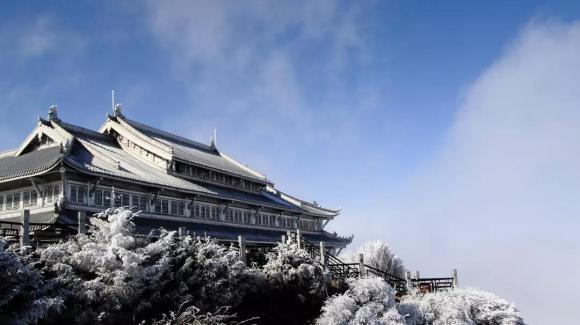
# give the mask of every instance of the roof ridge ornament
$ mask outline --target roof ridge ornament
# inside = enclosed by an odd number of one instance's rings
[[[213,131],[213,137],[210,138],[210,148],[213,150],[217,150],[217,131],[215,128]]]
[[[58,118],[58,114],[57,112],[58,110],[58,106],[56,105],[52,105],[49,107],[48,114],[48,120],[51,121],[59,122],[61,120]]]
[[[124,117],[124,115],[122,113],[122,105],[119,103],[118,103],[114,105],[113,112],[115,117]]]
[[[121,103],[115,103],[115,91],[113,88],[111,95],[112,102],[113,116],[115,117],[119,117],[123,118],[124,116],[122,113],[122,107]]]

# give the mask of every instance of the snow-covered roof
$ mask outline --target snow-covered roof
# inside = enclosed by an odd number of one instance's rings
[[[18,149],[0,153],[0,182],[45,172],[55,168],[62,162],[68,166],[83,173],[104,177],[108,177],[190,193],[205,195],[216,198],[273,208],[294,213],[330,218],[339,214],[340,210],[326,209],[291,196],[279,191],[261,174],[237,162],[214,148],[128,119],[123,116],[110,116],[98,132],[61,121],[53,110],[48,120],[39,118],[37,126],[28,136]],[[110,133],[111,129],[138,142],[167,161],[182,160],[234,175],[264,184],[266,189],[261,191],[249,191],[207,182],[193,180],[172,172],[167,168],[156,165],[129,151]],[[39,140],[49,137],[50,141],[46,143]]]

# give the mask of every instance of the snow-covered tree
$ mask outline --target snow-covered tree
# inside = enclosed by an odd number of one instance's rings
[[[279,243],[275,248],[273,253],[268,254],[266,263],[263,267],[263,272],[267,279],[277,285],[291,285],[306,289],[311,294],[317,295],[322,293],[325,289],[330,279],[330,275],[324,271],[323,266],[305,250],[299,248],[297,242],[293,239],[288,239],[287,243]]]
[[[363,243],[355,252],[349,251],[341,254],[339,258],[347,263],[359,263],[359,254],[364,254],[364,263],[375,268],[404,279],[405,273],[405,269],[402,260],[394,253],[389,245],[381,241],[370,241]]]
[[[58,311],[63,306],[63,300],[59,297],[58,292],[52,282],[46,281],[39,272],[22,263],[21,259],[17,253],[8,249],[5,241],[0,236],[0,323],[5,324],[18,324],[33,323],[42,318],[50,311]],[[22,251],[22,255],[29,252]]]
[[[524,324],[523,318],[515,306],[494,294],[477,289],[469,288],[458,288],[453,290],[434,293],[422,294],[414,294],[405,296],[399,307],[401,314],[408,315],[407,320],[407,324],[421,324],[444,325],[448,324],[467,325],[485,324],[486,325],[519,325]]]
[[[128,210],[119,209],[104,211],[100,217],[108,221],[97,226],[87,235],[72,236],[69,240],[35,251],[8,248],[0,237],[0,323],[19,324],[34,322],[53,323],[137,323],[141,321],[159,324],[238,324],[237,319],[251,319],[258,315],[261,323],[284,324],[309,323],[315,320],[319,325],[334,324],[480,324],[491,325],[524,324],[520,314],[513,305],[492,294],[475,289],[457,289],[447,292],[407,295],[398,306],[394,299],[394,291],[383,279],[376,277],[349,279],[345,288],[333,281],[320,263],[292,240],[280,244],[268,255],[263,268],[250,268],[240,261],[238,252],[235,248],[219,244],[211,239],[187,236],[180,239],[175,233],[162,230],[157,237],[139,237],[135,235],[132,220],[134,213]],[[378,242],[364,244],[352,257],[356,262],[359,251],[365,255],[365,263],[399,276],[403,273],[403,265],[386,244]],[[339,292],[325,301],[327,293]]]
[[[395,291],[381,278],[372,276],[348,280],[349,289],[343,294],[332,296],[325,303],[322,309],[322,314],[318,319],[316,323],[319,325],[361,325],[365,324],[388,325],[405,324],[403,318],[397,310],[394,298]]]
[[[157,316],[163,311],[174,310],[184,301],[188,301],[205,311],[225,305],[234,306],[239,303],[246,292],[253,290],[260,277],[260,272],[248,268],[240,260],[237,250],[218,244],[213,240],[192,237],[178,238],[175,232],[161,231],[159,238],[138,238],[134,236],[134,226],[131,221],[133,214],[130,210],[107,210],[102,216],[109,222],[98,226],[88,235],[80,235],[63,243],[52,245],[40,252],[40,259],[45,265],[45,271],[53,276],[58,284],[67,290],[65,302],[68,315],[74,315],[76,322],[120,322]]]

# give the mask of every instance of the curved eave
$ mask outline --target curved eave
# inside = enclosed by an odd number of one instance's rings
[[[327,218],[333,218],[339,215],[342,209],[333,210],[315,206],[311,204],[287,194],[276,189],[270,186],[265,192],[271,196],[300,208],[306,211],[310,214],[320,217]]]
[[[62,160],[62,156],[60,156],[42,166],[35,168],[24,170],[17,173],[10,174],[6,175],[0,175],[0,183],[4,183],[30,177],[38,176],[50,171],[56,167],[59,166]]]

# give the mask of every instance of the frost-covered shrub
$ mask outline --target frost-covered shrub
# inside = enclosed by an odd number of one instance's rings
[[[46,282],[40,273],[23,264],[16,252],[8,250],[4,239],[0,237],[0,323],[5,324],[17,324],[32,323],[44,318],[49,311],[58,311],[62,306],[63,302],[54,286],[52,282]],[[25,254],[28,252],[20,252]]]
[[[66,289],[65,304],[67,317],[74,317],[75,322],[126,322],[154,317],[164,312],[177,309],[184,301],[190,301],[199,308],[209,311],[218,306],[226,305],[233,306],[239,304],[245,292],[253,290],[261,277],[258,271],[246,268],[235,249],[218,244],[212,240],[191,237],[177,238],[175,232],[161,231],[159,238],[138,238],[133,235],[132,211],[120,209],[103,213],[109,222],[99,226],[88,235],[80,235],[63,243],[52,245],[40,252],[40,259],[45,265],[45,271],[55,278],[55,282]]]
[[[322,308],[322,314],[318,319],[316,323],[319,325],[348,325],[379,324],[386,325],[405,324],[403,318],[397,311],[394,296],[395,292],[382,278],[370,276],[368,277],[348,280],[349,288],[344,294],[332,296],[327,300]]]
[[[364,263],[370,266],[401,278],[405,278],[405,269],[402,260],[394,253],[389,245],[381,241],[371,241],[363,243],[356,252],[348,251],[340,255],[340,259],[347,263],[359,263],[359,254],[364,254]]]
[[[268,254],[264,265],[261,270],[265,280],[258,293],[246,297],[243,304],[235,311],[243,318],[258,316],[261,324],[304,324],[316,318],[326,297],[326,290],[330,280],[329,274],[324,270],[321,264],[306,251],[298,248],[297,244],[293,239],[287,242],[279,243],[273,252]]]
[[[434,325],[455,324],[516,325],[524,324],[522,317],[514,305],[495,295],[478,289],[468,288],[458,288],[454,290],[424,294],[416,294],[405,296],[400,306],[400,310],[401,314],[408,315],[408,324],[430,324]]]
[[[290,239],[285,243],[279,243],[272,253],[268,254],[266,263],[263,267],[263,272],[267,279],[275,285],[294,286],[305,289],[309,294],[319,295],[323,293],[330,279],[329,274],[325,272],[322,265],[306,251],[299,248],[295,240]]]
[[[152,321],[151,325],[183,325],[187,324],[200,325],[236,325],[249,324],[257,318],[248,319],[243,321],[236,321],[236,314],[229,314],[229,307],[222,307],[213,312],[201,313],[200,309],[194,306],[190,306],[183,311],[179,310],[176,312],[171,312],[168,314],[164,314],[161,319]]]

